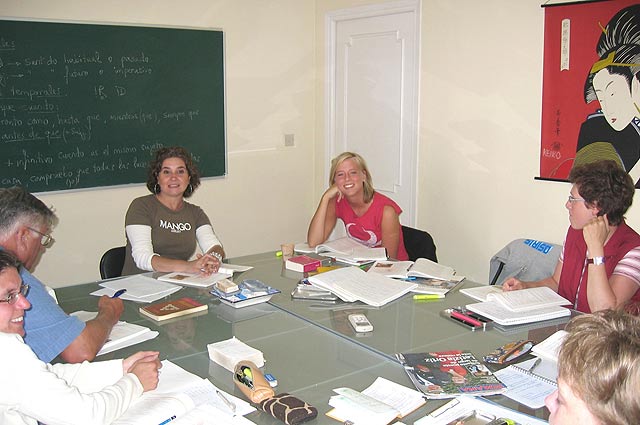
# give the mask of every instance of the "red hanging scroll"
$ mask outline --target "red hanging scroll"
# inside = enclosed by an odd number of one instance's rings
[[[540,162],[540,178],[566,180],[573,165],[600,159],[615,159],[633,176],[633,167],[640,163],[640,38],[640,3],[630,0],[614,0],[610,1],[583,2],[545,7],[543,91]],[[638,181],[640,170],[633,180]]]

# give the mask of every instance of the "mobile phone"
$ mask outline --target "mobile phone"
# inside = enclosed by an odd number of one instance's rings
[[[349,314],[348,319],[355,331],[359,333],[370,332],[374,330],[372,325],[364,314]]]

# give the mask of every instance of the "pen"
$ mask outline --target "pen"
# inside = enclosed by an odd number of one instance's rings
[[[111,298],[117,298],[119,297],[127,291],[126,289],[119,289],[113,294]]]
[[[455,321],[460,323],[462,325],[473,331],[475,331],[475,329],[480,328],[469,323],[462,319],[455,317],[451,315],[450,318],[451,319]]]
[[[233,413],[235,416],[236,410],[236,405],[230,401],[218,390],[216,390],[216,393],[221,400],[226,404]]]
[[[416,300],[421,300],[440,299],[445,298],[445,295],[441,294],[415,294],[417,295],[413,295],[413,299]]]
[[[176,418],[176,415],[174,415],[165,420],[160,423],[159,425],[164,425],[170,422]]]
[[[464,321],[464,322],[474,326],[481,327],[483,326],[483,323],[464,314],[460,313],[456,311],[451,311],[450,316],[458,319]]]
[[[477,320],[484,323],[489,323],[492,321],[491,320],[484,317],[475,313],[468,311],[462,311],[458,309],[455,309],[455,310],[467,315],[468,316]]]
[[[541,358],[537,358],[535,362],[533,364],[529,369],[529,372],[533,372],[535,368],[539,366],[542,360]]]

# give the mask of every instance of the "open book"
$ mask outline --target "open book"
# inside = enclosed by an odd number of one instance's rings
[[[372,425],[384,425],[392,421],[396,418],[402,418],[426,403],[421,393],[417,391],[380,377],[378,377],[373,384],[361,392],[348,388],[333,389],[339,395],[330,397],[329,404],[335,408],[327,412],[327,416],[331,417],[344,423],[348,421]]]
[[[177,272],[173,272],[158,277],[157,280],[174,283],[185,286],[198,287],[205,288],[213,285],[219,281],[231,277],[233,273],[224,273],[220,272],[209,275]]]
[[[516,312],[508,309],[498,302],[492,301],[488,301],[479,303],[469,304],[465,308],[473,312],[490,319],[501,325],[512,325],[544,321],[561,317],[570,316],[571,312],[568,308],[556,306],[533,309]]]
[[[391,279],[381,275],[373,274],[369,274],[357,267],[346,267],[308,277],[308,280],[312,285],[332,292],[344,301],[348,302],[361,301],[366,304],[379,307],[411,291],[416,285],[413,283]]]
[[[535,345],[532,349],[532,353],[537,356],[540,357],[544,360],[548,360],[557,362],[560,349],[562,345],[568,334],[565,330],[559,330],[541,342]]]
[[[527,323],[557,318],[570,315],[570,310],[561,306],[571,304],[567,300],[548,287],[539,287],[515,291],[503,292],[489,292],[486,296],[486,301],[467,305],[468,310],[494,320],[497,324],[505,325]]]
[[[230,394],[222,392],[206,379],[201,378],[183,369],[166,359],[162,364],[161,374],[158,386],[155,390],[144,393],[141,397],[132,403],[125,413],[111,424],[116,425],[142,425],[163,423],[170,418],[178,420],[188,415],[199,406],[208,406],[208,409],[216,412],[216,417],[220,419],[217,423],[224,423],[237,415],[244,415],[256,410],[248,403]],[[229,405],[223,401],[216,391],[220,391],[227,400],[235,406],[235,413],[231,410]]]
[[[217,272],[210,275],[178,272],[168,273],[157,277],[158,280],[168,282],[179,284],[184,286],[201,287],[205,288],[211,286],[217,282],[224,279],[229,278],[236,272],[243,272],[251,269],[254,267],[250,266],[237,265],[222,263]]]
[[[504,292],[502,286],[483,285],[478,287],[466,288],[461,289],[459,292],[480,301],[496,301],[512,311],[523,311],[538,308],[553,306],[557,306],[570,305],[570,302],[548,287],[541,287],[525,289],[521,290]]]
[[[387,260],[386,250],[382,247],[374,248],[370,248],[352,239],[345,236],[340,238],[317,245],[315,248],[309,248],[310,252],[314,252],[321,255],[334,257],[339,260],[364,261]],[[299,250],[298,245],[295,250]]]
[[[493,420],[500,418],[508,418],[518,424],[523,425],[542,425],[547,424],[546,420],[536,418],[525,414],[502,406],[494,402],[477,397],[461,396],[450,401],[444,405],[434,410],[426,416],[414,422],[414,425],[440,425],[463,424],[486,424]]]
[[[112,329],[107,339],[99,352],[96,354],[97,356],[105,354],[155,338],[160,334],[156,331],[151,331],[149,328],[136,324],[119,321]],[[97,312],[78,311],[70,314],[85,322],[93,319],[97,316]]]
[[[415,262],[409,261],[377,261],[368,271],[368,273],[382,274],[387,277],[404,279],[411,278],[430,278],[432,279],[462,281],[464,277],[455,275],[455,271],[452,267],[445,266],[424,258],[418,258]]]

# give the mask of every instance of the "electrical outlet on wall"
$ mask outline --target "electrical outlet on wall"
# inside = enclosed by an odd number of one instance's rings
[[[284,144],[286,147],[290,147],[295,146],[295,140],[294,134],[285,134],[284,137]]]

